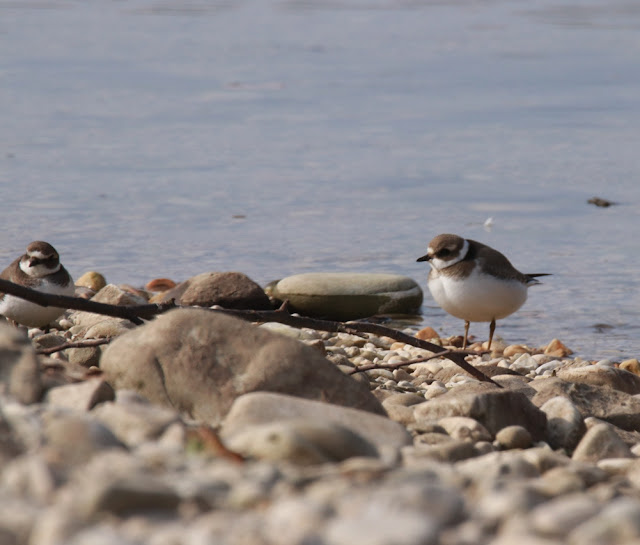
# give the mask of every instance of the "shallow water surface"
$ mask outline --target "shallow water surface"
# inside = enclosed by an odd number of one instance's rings
[[[1,212],[0,261],[7,264],[38,237],[54,244],[75,277],[90,269],[102,271],[110,281],[141,285],[158,275],[181,279],[210,270],[240,270],[262,284],[279,277],[306,271],[366,271],[402,273],[418,279],[426,290],[426,265],[415,261],[436,233],[452,232],[480,240],[504,252],[521,271],[554,273],[535,289],[523,309],[499,323],[497,333],[508,341],[540,346],[555,337],[588,358],[640,357],[639,201],[640,143],[640,9],[624,1],[550,2],[399,2],[390,0],[195,2],[135,0],[123,2],[0,2]],[[425,293],[424,322],[448,335],[462,332],[463,323],[442,312]],[[595,194],[620,204],[605,209],[586,204]],[[486,338],[488,324],[473,324],[472,333]]]

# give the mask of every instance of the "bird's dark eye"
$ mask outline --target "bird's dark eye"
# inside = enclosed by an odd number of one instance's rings
[[[449,256],[451,252],[449,249],[444,248],[444,249],[439,250],[436,254],[437,257],[439,258],[443,258]]]

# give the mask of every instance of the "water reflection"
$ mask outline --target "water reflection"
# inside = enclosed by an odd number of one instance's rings
[[[97,268],[111,281],[142,285],[155,276],[181,279],[210,270],[241,270],[262,284],[292,274],[311,271],[393,272],[412,276],[426,289],[426,269],[414,263],[435,233],[452,232],[482,241],[506,253],[519,269],[554,273],[531,294],[524,308],[499,325],[498,332],[511,342],[541,345],[556,337],[578,352],[590,356],[640,356],[640,255],[637,238],[639,203],[640,85],[636,54],[640,6],[622,2],[555,3],[386,1],[191,2],[134,0],[125,2],[0,2],[0,50],[4,53],[0,101],[9,107],[0,127],[0,213],[3,219],[0,257],[5,263],[31,240],[43,238],[54,244],[75,276]],[[445,334],[460,332],[460,323],[432,305],[427,293],[423,320]],[[605,209],[586,204],[594,194],[621,204]]]

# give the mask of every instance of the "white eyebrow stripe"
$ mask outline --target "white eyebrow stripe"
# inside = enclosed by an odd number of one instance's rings
[[[31,252],[28,252],[28,256],[33,257],[35,257],[39,259],[46,259],[50,257],[51,257],[51,255],[45,254],[39,251],[35,251]]]

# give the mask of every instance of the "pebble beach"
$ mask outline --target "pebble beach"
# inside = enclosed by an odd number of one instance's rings
[[[0,351],[3,367],[0,385],[0,542],[4,545],[198,545],[213,544],[334,545],[629,544],[640,543],[640,386],[638,360],[592,360],[574,356],[558,338],[543,346],[509,345],[499,339],[488,353],[478,341],[466,360],[493,380],[493,384],[473,378],[451,361],[387,336],[330,332],[275,323],[253,324],[203,309],[185,308],[173,310],[137,327],[125,320],[68,310],[48,333],[0,325]],[[92,298],[117,305],[142,302],[142,292],[107,284]],[[438,338],[430,328],[405,327],[403,332],[454,350],[461,338]],[[68,349],[47,355],[35,353],[67,342],[114,337],[109,344]]]

